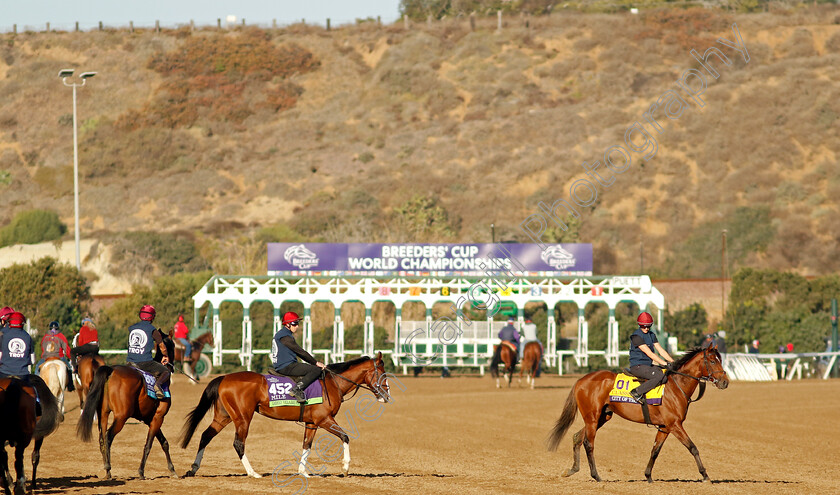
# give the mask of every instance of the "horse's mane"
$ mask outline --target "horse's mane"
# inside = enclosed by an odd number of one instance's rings
[[[675,361],[674,369],[679,369],[683,366],[694,357],[694,356],[703,351],[703,347],[693,347],[687,351],[680,359]]]
[[[329,364],[327,367],[330,371],[337,373],[342,373],[346,371],[350,368],[363,362],[367,361],[371,359],[367,356],[363,356],[353,360],[345,362]]]

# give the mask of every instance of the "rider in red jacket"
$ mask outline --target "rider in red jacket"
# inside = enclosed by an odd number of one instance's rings
[[[79,356],[90,354],[98,354],[99,348],[98,333],[94,324],[90,318],[85,318],[82,322],[82,326],[79,331],[74,340],[75,347],[71,348],[71,363],[73,367],[73,372],[78,374],[77,365],[77,360]]]

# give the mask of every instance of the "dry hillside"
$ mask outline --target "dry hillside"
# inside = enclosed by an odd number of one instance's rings
[[[327,31],[305,25],[276,30],[123,31],[1,34],[0,52],[0,226],[22,211],[35,208],[53,209],[73,226],[71,95],[55,75],[66,66],[100,73],[78,92],[82,227],[86,237],[126,231],[187,232],[200,241],[247,234],[252,229],[283,224],[301,238],[338,242],[490,241],[490,224],[495,222],[497,238],[529,241],[517,226],[543,202],[569,198],[570,185],[587,177],[581,163],[602,161],[605,148],[623,143],[626,128],[644,121],[643,113],[689,69],[702,69],[689,52],[718,46],[732,65],[713,60],[721,78],[709,80],[702,109],[683,93],[687,106],[677,120],[660,116],[663,133],[654,133],[658,149],[648,161],[635,151],[630,165],[609,188],[598,185],[595,204],[582,209],[576,234],[549,238],[593,242],[598,273],[637,272],[643,242],[645,271],[660,276],[717,276],[720,269],[720,231],[727,227],[731,264],[791,269],[811,274],[840,269],[836,248],[840,232],[840,84],[840,29],[837,7],[822,6],[815,9],[739,15],[701,9],[622,14],[568,14],[531,18],[528,28],[513,20],[499,33],[488,19],[472,31],[466,21],[452,19],[409,27],[366,24]],[[714,40],[735,40],[732,24],[736,22],[750,59]]]

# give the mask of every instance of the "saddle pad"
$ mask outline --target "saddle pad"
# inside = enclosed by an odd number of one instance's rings
[[[630,395],[629,392],[639,386],[637,378],[620,372],[616,377],[613,388],[608,395],[611,402],[622,402],[637,403]],[[648,405],[661,405],[662,399],[664,392],[664,384],[656,387],[646,394],[646,400]]]
[[[134,368],[142,374],[145,382],[147,395],[151,398],[158,399],[158,397],[154,389],[156,378],[151,374],[138,368]],[[168,381],[160,385],[164,393],[164,398],[169,398],[171,397],[169,389],[169,381]]]
[[[269,407],[288,406],[300,406],[291,391],[295,386],[296,382],[291,378],[272,375],[263,375],[267,382],[267,386],[269,397]],[[305,389],[304,393],[306,400],[305,405],[319,404],[323,402],[321,380],[316,380]]]
[[[502,341],[501,344],[506,346],[512,351],[517,352],[516,345],[508,341]]]

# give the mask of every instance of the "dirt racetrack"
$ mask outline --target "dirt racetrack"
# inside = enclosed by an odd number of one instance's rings
[[[390,382],[394,401],[383,406],[380,418],[365,422],[376,414],[377,407],[369,402],[370,392],[362,391],[343,406],[338,421],[350,435],[359,434],[351,443],[350,477],[340,477],[341,463],[337,444],[324,441],[324,458],[338,453],[338,460],[325,463],[313,449],[310,459],[315,470],[325,469],[327,476],[309,478],[306,493],[453,493],[470,494],[503,493],[717,494],[722,493],[838,493],[837,463],[840,451],[840,380],[809,380],[775,383],[733,383],[728,390],[708,389],[705,398],[691,406],[685,425],[700,452],[713,484],[702,483],[692,456],[673,436],[667,440],[653,471],[655,484],[644,484],[644,471],[655,434],[653,429],[615,417],[599,433],[595,443],[597,465],[604,482],[597,483],[590,479],[584,454],[581,472],[567,479],[559,475],[572,464],[570,434],[563,441],[558,452],[546,452],[544,442],[576,377],[544,376],[534,391],[523,388],[497,390],[489,377],[433,378],[400,377],[404,390],[394,381]],[[248,478],[232,446],[234,431],[232,423],[209,445],[196,478],[169,479],[162,450],[154,443],[146,469],[147,480],[138,480],[137,473],[147,427],[132,420],[115,439],[112,455],[112,481],[97,478],[104,473],[97,442],[82,444],[74,435],[79,413],[77,396],[67,398],[68,415],[58,431],[46,439],[42,452],[37,493],[153,493],[176,494],[229,493],[293,493],[303,485],[293,476],[296,472],[295,452],[300,450],[303,428],[294,423],[274,421],[255,415],[245,449],[254,469],[266,476],[260,479]],[[188,470],[194,458],[198,440],[209,419],[205,419],[187,450],[175,446],[186,412],[196,405],[204,385],[191,386],[182,375],[173,386],[173,406],[162,428],[172,444],[173,461],[179,475]],[[274,480],[290,482],[283,488],[274,485],[271,474],[279,466]],[[582,420],[578,417],[571,431],[581,428]],[[32,474],[27,449],[26,472]]]

